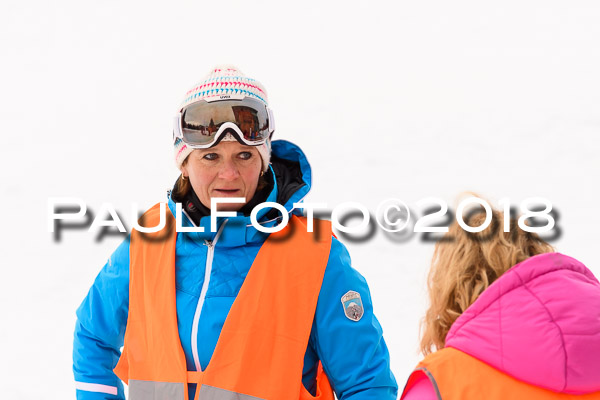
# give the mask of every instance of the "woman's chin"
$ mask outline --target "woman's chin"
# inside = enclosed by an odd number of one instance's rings
[[[245,204],[246,203],[227,203],[219,202],[216,206],[216,211],[223,212],[231,211],[235,212],[240,210]],[[236,196],[232,196],[230,197],[234,197]]]
[[[221,206],[217,207],[217,211],[222,212],[236,212],[240,210],[243,206],[243,204],[241,205],[237,205],[236,203],[236,207],[225,207]]]

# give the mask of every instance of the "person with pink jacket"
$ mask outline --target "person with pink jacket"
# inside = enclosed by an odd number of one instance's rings
[[[421,352],[426,356],[411,375],[400,398],[404,400],[537,399],[600,399],[600,284],[592,272],[576,259],[556,252],[535,234],[522,231],[515,223],[511,225],[511,232],[503,232],[502,223],[504,217],[501,212],[493,211],[493,223],[481,233],[468,233],[454,222],[445,238],[436,245],[428,282],[430,305],[422,325]],[[469,224],[476,227],[482,225],[485,217],[476,213]]]

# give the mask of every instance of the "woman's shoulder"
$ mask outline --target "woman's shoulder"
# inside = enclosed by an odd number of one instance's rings
[[[348,272],[352,270],[351,263],[351,258],[349,253],[345,245],[341,242],[334,236],[332,238],[327,267],[327,271]]]
[[[352,267],[352,261],[348,250],[344,244],[340,240],[335,237],[332,237],[329,259],[326,271],[326,274],[342,275],[363,281],[365,280],[358,271]]]
[[[434,400],[438,399],[433,385],[425,373],[422,371],[416,370],[411,376],[404,390],[401,400]]]
[[[106,267],[109,270],[122,267],[129,267],[130,253],[130,235],[127,236],[121,243],[108,259]]]
[[[362,307],[368,305],[371,301],[369,288],[366,280],[352,265],[349,253],[345,245],[333,236],[328,261],[323,278],[319,302],[332,302],[337,304],[346,302],[342,298],[344,295],[353,296],[361,301],[356,303]],[[348,298],[348,302],[353,299]]]

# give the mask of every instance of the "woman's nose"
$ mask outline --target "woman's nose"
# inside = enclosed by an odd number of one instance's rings
[[[219,177],[223,179],[231,179],[229,180],[235,179],[239,176],[239,172],[237,166],[233,160],[225,160],[222,165],[222,167],[219,172]]]

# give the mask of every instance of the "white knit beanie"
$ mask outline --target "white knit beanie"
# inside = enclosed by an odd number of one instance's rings
[[[261,101],[268,107],[268,99],[266,90],[261,83],[251,78],[246,77],[237,67],[230,65],[221,65],[214,67],[206,77],[187,92],[179,110],[188,105],[201,100],[205,100],[221,96],[225,94],[244,94]],[[175,161],[177,166],[181,171],[181,165],[193,149],[185,144],[180,138],[177,138],[174,143]],[[256,147],[261,157],[263,171],[267,170],[270,162],[271,146],[270,138],[264,143]],[[236,140],[228,133],[222,140],[226,141],[231,140]]]

